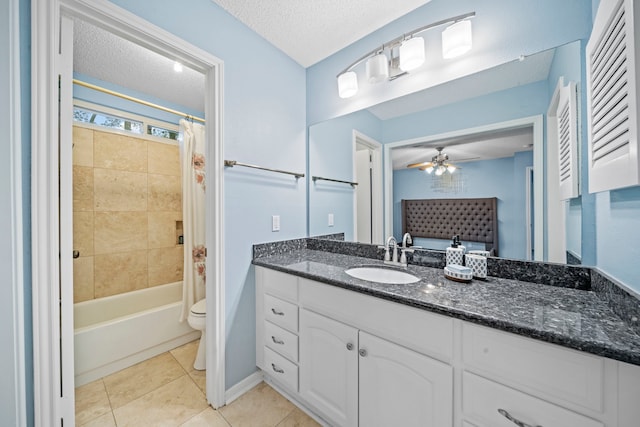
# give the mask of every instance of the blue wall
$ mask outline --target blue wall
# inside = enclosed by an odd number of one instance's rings
[[[349,181],[353,180],[354,163],[353,154],[353,130],[356,130],[371,138],[378,140],[381,135],[382,122],[373,115],[367,111],[362,111],[312,126],[309,132],[309,177],[316,176]],[[323,181],[309,181],[309,232],[310,236],[344,232],[346,241],[353,241],[354,237],[354,206],[355,190],[348,185]],[[334,213],[334,227],[328,227],[328,213]]]
[[[533,164],[532,151],[518,153],[512,157],[484,161],[466,162],[459,165],[463,168],[455,172],[463,182],[463,191],[446,192],[432,190],[432,181],[440,178],[416,169],[394,170],[393,179],[393,195],[394,235],[402,237],[401,220],[401,200],[406,199],[441,198],[473,198],[498,197],[499,256],[509,258],[524,259],[526,254],[525,215],[525,168]],[[426,248],[443,249],[450,245],[450,240],[417,239],[413,243]],[[463,241],[467,249],[485,249],[483,244],[473,244]]]
[[[224,158],[280,169],[304,172],[306,166],[305,87],[306,83],[305,70],[295,62],[238,21],[210,0],[194,0],[188,4],[175,0],[157,0],[151,8],[148,3],[132,0],[113,0],[114,3],[224,60]],[[305,181],[289,176],[237,167],[227,169],[224,174],[225,210],[224,214],[226,325],[227,329],[226,368],[226,383],[227,389],[255,371],[255,304],[254,271],[251,265],[252,243],[300,237],[306,235],[306,202]],[[281,232],[271,232],[271,215],[281,215]]]

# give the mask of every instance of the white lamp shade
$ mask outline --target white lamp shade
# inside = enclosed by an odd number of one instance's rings
[[[448,59],[459,56],[469,51],[472,47],[472,39],[471,20],[464,20],[453,24],[445,29],[442,33],[442,46],[443,58]]]
[[[424,170],[429,174],[431,174],[432,173],[434,169],[433,166],[430,166]]]
[[[449,164],[447,167],[448,172],[451,173],[455,172],[457,168],[456,167],[455,165]]]
[[[399,65],[401,70],[408,71],[415,69],[421,66],[425,61],[424,39],[421,37],[414,37],[404,41],[399,48]]]
[[[388,78],[389,74],[388,60],[385,54],[381,53],[370,58],[366,63],[366,72],[369,83],[378,83],[384,81]]]
[[[357,76],[355,72],[349,71],[351,72],[346,72],[338,76],[338,86],[339,94],[340,98],[348,98],[356,94],[358,90]]]

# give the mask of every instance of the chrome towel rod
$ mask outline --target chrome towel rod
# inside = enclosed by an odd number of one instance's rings
[[[328,178],[317,176],[312,176],[312,179],[314,182],[318,180],[331,181],[329,182],[343,183],[348,184],[355,188],[358,184],[357,182],[353,182]]]
[[[286,171],[282,170],[263,167],[255,165],[238,162],[234,160],[224,160],[224,166],[227,167],[241,166],[263,170],[279,173],[291,175],[295,176],[297,180],[297,178],[301,178],[306,175],[303,173],[299,173]]]

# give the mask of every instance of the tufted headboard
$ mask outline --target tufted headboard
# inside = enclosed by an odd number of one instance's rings
[[[419,237],[450,240],[454,235],[459,235],[461,241],[477,242],[484,243],[486,250],[490,251],[492,256],[498,256],[498,232],[497,209],[497,198],[454,199],[434,199],[402,200],[402,234],[408,232],[414,237]]]

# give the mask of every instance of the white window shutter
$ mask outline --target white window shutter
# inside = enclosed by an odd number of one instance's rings
[[[577,99],[576,84],[572,82],[565,86],[562,86],[559,90],[559,98],[555,116],[557,128],[558,144],[559,190],[561,200],[565,200],[579,196],[578,131],[577,104]]]
[[[640,157],[638,151],[638,110],[637,106],[638,66],[636,62],[640,57],[634,27],[640,11],[634,10],[634,0],[601,0],[597,13],[591,37],[587,45],[587,99],[589,179],[589,191],[593,193],[636,185],[640,185]]]

